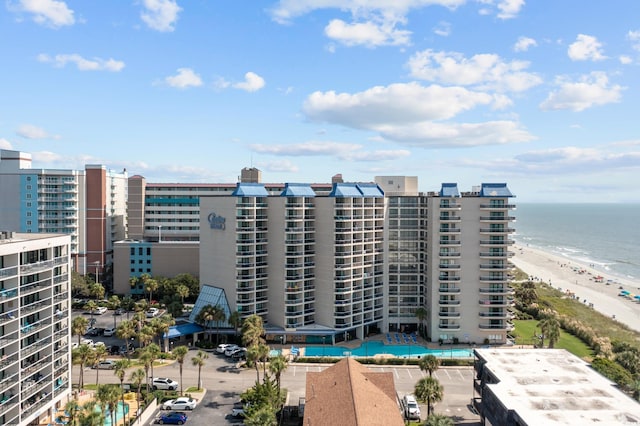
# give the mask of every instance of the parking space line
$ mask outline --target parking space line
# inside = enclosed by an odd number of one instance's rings
[[[400,378],[399,374],[396,368],[393,369],[395,374],[397,378]]]
[[[460,376],[463,381],[465,378],[461,371],[462,370],[456,370]]]
[[[412,380],[414,378],[412,377],[410,369],[406,369],[407,373]]]

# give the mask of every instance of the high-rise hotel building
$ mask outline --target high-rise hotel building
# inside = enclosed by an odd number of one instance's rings
[[[57,410],[63,408],[71,393],[70,306],[71,241],[70,235],[0,232],[0,424],[5,425],[51,424]]]
[[[102,165],[86,165],[84,170],[42,169],[33,169],[31,154],[17,151],[0,150],[0,229],[10,230],[27,233],[59,233],[71,235],[70,249],[74,269],[81,273],[94,272],[103,273],[106,265],[111,265],[113,242],[126,238],[127,232],[127,172],[113,172]]]
[[[423,322],[431,341],[486,342],[504,343],[511,328],[509,306],[512,302],[512,291],[507,284],[513,267],[509,260],[513,217],[509,215],[511,193],[505,184],[484,184],[468,192],[459,192],[456,184],[444,183],[439,192],[419,193],[416,177],[376,177],[375,183],[334,183],[329,191],[318,190],[307,184],[287,184],[277,191],[260,183],[238,183],[233,193],[200,198],[200,283],[223,288],[231,310],[247,315],[256,313],[264,318],[270,332],[309,342],[318,342],[318,336],[329,336],[334,340],[362,338],[372,331],[413,331]],[[422,319],[415,315],[421,307],[425,314]]]

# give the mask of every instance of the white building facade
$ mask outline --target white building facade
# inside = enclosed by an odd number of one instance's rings
[[[0,393],[2,400],[0,407],[0,425],[46,424],[51,422],[57,410],[62,408],[71,394],[70,304],[71,236],[24,233],[0,232],[0,356]]]

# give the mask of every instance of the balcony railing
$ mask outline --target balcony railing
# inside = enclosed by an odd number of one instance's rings
[[[460,300],[439,300],[439,304],[442,305],[460,305]]]
[[[446,287],[439,287],[439,292],[444,293],[460,293],[461,289],[457,287],[448,287],[444,286]]]

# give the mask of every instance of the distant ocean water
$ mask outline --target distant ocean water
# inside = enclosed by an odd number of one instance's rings
[[[594,265],[595,269],[611,275],[625,278],[640,279],[640,204],[552,204],[524,203],[516,204],[517,208],[513,213],[516,217],[514,238],[517,243],[524,246],[528,245],[563,256],[568,259]]]

